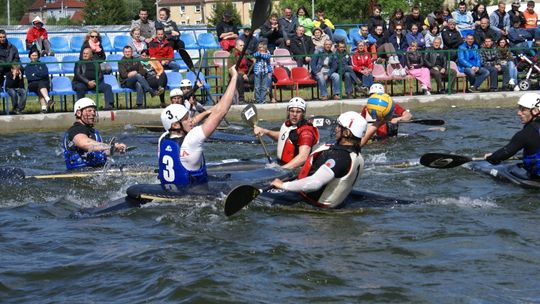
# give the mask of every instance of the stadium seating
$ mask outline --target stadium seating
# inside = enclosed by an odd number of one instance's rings
[[[67,53],[71,52],[71,48],[70,48],[68,40],[63,36],[52,36],[54,37],[49,37],[49,41],[51,45],[51,48],[54,53]]]
[[[113,41],[114,43],[114,47],[115,51],[120,52],[122,52],[124,47],[130,43],[131,41],[131,37],[127,35],[118,35],[116,36],[115,36]]]
[[[220,45],[217,43],[216,38],[213,33],[202,33],[198,35],[197,39],[199,46],[203,49],[219,49]]]

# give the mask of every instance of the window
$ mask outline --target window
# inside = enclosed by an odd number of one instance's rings
[[[236,5],[237,7],[236,3],[232,3],[233,8],[236,10]]]
[[[201,11],[201,5],[196,5],[195,7],[195,11],[196,13],[200,13]]]
[[[212,9],[215,10],[217,6],[216,4],[212,4]]]
[[[181,14],[185,13],[186,10],[185,5],[181,5],[180,8],[180,12]]]
[[[197,20],[196,23],[196,24],[200,25],[198,24],[202,24],[202,21],[201,20]]]
[[[186,25],[186,21],[181,21],[182,26],[183,25]]]

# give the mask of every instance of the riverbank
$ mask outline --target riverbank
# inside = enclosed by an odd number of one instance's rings
[[[515,106],[517,99],[525,92],[498,92],[496,93],[479,93],[475,94],[469,93],[463,94],[420,96],[400,96],[392,98],[397,102],[412,110],[459,107],[480,107]],[[34,131],[39,132],[61,130],[65,130],[74,123],[73,113],[68,112],[64,113],[33,114],[23,115],[6,115],[0,116],[0,134]],[[142,124],[159,124],[160,109],[146,109],[142,110],[132,110],[100,111],[98,125],[100,129],[123,127],[127,125]],[[345,111],[354,110],[358,111],[366,102],[366,98],[359,99],[347,99],[336,101],[308,101],[308,115],[319,115],[336,116]],[[257,105],[259,119],[270,120],[279,120],[283,118],[287,102],[282,103]],[[229,122],[241,122],[240,114],[245,105],[237,105],[232,107],[227,116]]]

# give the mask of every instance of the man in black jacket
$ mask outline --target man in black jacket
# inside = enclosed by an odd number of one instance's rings
[[[424,62],[427,68],[429,68],[431,77],[436,79],[437,84],[437,88],[439,89],[439,93],[446,93],[442,86],[442,80],[443,76],[450,77],[449,82],[450,94],[455,83],[456,75],[456,71],[448,67],[447,54],[443,52],[442,53],[443,49],[441,48],[442,40],[440,37],[436,37],[433,42],[432,47],[427,48],[425,53]]]
[[[499,34],[494,30],[490,27],[490,23],[489,18],[482,18],[480,21],[480,25],[477,25],[475,29],[474,34],[475,43],[480,46],[482,46],[484,42],[485,38],[490,37],[493,41],[497,41],[499,37]]]
[[[105,103],[104,110],[111,110],[114,105],[114,97],[111,85],[104,82],[104,78],[98,64],[91,62],[92,58],[92,50],[89,48],[85,48],[82,53],[82,60],[75,64],[74,75],[72,85],[77,94],[77,99],[85,98],[85,91],[97,89],[98,92],[104,93]]]
[[[275,48],[284,45],[284,39],[282,30],[280,25],[278,22],[278,14],[272,13],[269,20],[264,23],[261,27],[260,40],[268,45],[268,51],[273,52]]]
[[[449,19],[447,27],[443,28],[441,35],[445,49],[450,50],[456,50],[455,52],[452,52],[450,57],[453,62],[457,59],[457,51],[458,47],[463,43],[463,39],[460,32],[456,28],[456,23],[454,19]]]
[[[10,70],[12,63],[16,62],[20,62],[19,54],[17,49],[15,46],[8,42],[7,37],[6,31],[0,28],[0,63],[7,65],[0,66],[0,83],[4,83],[4,77]]]
[[[296,34],[291,40],[290,50],[292,55],[295,55],[294,59],[297,63],[297,67],[301,67],[305,64],[309,64],[311,60],[311,56],[310,55],[314,53],[314,46],[312,42],[311,38],[305,35],[305,28],[302,26],[298,26],[296,30]]]

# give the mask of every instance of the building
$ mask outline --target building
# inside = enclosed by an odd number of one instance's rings
[[[85,7],[85,2],[77,0],[36,0],[28,10],[26,14],[21,18],[20,23],[22,25],[28,25],[37,15],[46,22],[46,19],[53,17],[57,19],[64,18],[69,18],[78,21],[83,21],[84,18],[81,10]]]
[[[165,7],[171,9],[171,19],[175,21],[179,25],[190,25],[203,24],[207,23],[207,19],[212,16],[216,3],[222,2],[218,0],[159,0],[158,3],[158,8]],[[251,11],[254,5],[254,1],[242,0],[232,0],[233,8],[234,6],[241,18],[241,24],[251,24]]]

